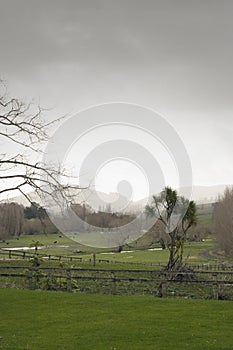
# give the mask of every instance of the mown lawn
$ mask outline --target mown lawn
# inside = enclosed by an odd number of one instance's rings
[[[4,289],[0,289],[0,342],[0,349],[21,350],[21,349],[40,350],[46,349],[51,350],[83,350],[88,349],[103,350],[124,349],[128,350],[155,349],[161,350],[174,349],[231,350],[233,346],[233,334],[232,330],[233,314],[233,302],[221,301],[206,301],[179,299],[161,299],[149,297],[131,297],[75,294],[58,292],[50,292]]]

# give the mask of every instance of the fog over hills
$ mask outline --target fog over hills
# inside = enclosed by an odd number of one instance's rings
[[[192,195],[191,199],[192,199],[198,204],[202,204],[213,203],[217,201],[218,200],[218,196],[223,194],[227,186],[231,186],[232,185],[227,185],[223,184],[225,185],[204,186],[193,186],[192,191]],[[149,199],[145,198],[143,199],[135,202],[131,202],[129,206],[133,212],[140,210],[141,208],[145,206],[148,200]]]
[[[118,212],[116,211],[125,212],[134,212],[141,211],[148,202],[148,198],[144,198],[140,200],[136,201],[131,201],[127,199],[124,195],[112,192],[110,193],[105,193],[88,189],[86,189],[79,192],[77,196],[76,202],[82,204],[88,204],[95,211],[105,211]],[[207,203],[212,203],[216,201],[219,195],[223,194],[225,189],[227,185],[216,185],[214,186],[193,186],[192,197],[198,204]],[[7,200],[11,202],[16,202],[25,206],[29,205],[28,199],[21,195]],[[41,204],[41,200],[37,194],[31,191],[30,195],[31,201],[33,201]]]
[[[223,184],[222,185],[208,186],[193,186],[192,197],[192,199],[196,201],[198,203],[212,203],[217,201],[218,200],[218,196],[223,194],[227,186],[232,186]]]

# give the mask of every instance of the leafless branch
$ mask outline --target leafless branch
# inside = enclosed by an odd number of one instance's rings
[[[73,186],[69,184],[67,172],[54,164],[49,165],[38,162],[28,161],[23,150],[29,149],[34,155],[41,152],[41,147],[49,138],[48,130],[54,124],[59,122],[63,117],[47,122],[43,119],[43,114],[44,110],[39,106],[36,107],[32,104],[27,104],[16,98],[7,98],[6,93],[0,95],[0,142],[7,145],[16,145],[9,148],[18,150],[17,144],[21,149],[13,155],[5,150],[0,155],[0,169],[1,173],[0,180],[0,195],[7,192],[18,191],[28,199],[30,197],[25,193],[28,186],[37,193],[48,195],[57,200],[57,193],[61,197],[71,199],[71,189],[79,189],[79,186]],[[61,178],[67,179],[67,184],[62,183]],[[4,83],[0,80],[0,85],[5,89]]]

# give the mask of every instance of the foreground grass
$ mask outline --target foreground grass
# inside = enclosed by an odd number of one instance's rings
[[[148,297],[128,297],[73,294],[58,292],[49,292],[0,289],[0,311],[1,315],[0,324],[0,349],[21,350],[21,349],[40,350],[46,349],[50,350],[103,349],[139,349],[157,349],[161,350],[170,349],[201,349],[232,350],[233,336],[232,329],[233,313],[232,302],[186,300],[182,299],[160,299]]]

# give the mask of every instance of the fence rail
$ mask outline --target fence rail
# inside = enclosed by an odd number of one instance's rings
[[[141,270],[137,269],[124,270],[120,269],[116,270],[110,269],[84,268],[39,267],[17,266],[0,266],[0,287],[10,287],[36,289],[76,291],[93,293],[143,295],[163,296],[167,297],[172,296],[180,296],[196,298],[233,299],[233,271],[217,272],[198,271],[194,272],[170,272],[154,270]]]
[[[161,268],[165,267],[165,264],[160,262],[152,263],[154,262],[132,262],[115,260],[107,259],[102,259],[96,258],[95,254],[93,254],[93,258],[89,258],[81,257],[66,255],[60,255],[46,254],[24,251],[17,251],[9,249],[0,249],[0,256],[6,257],[8,259],[12,259],[15,257],[19,258],[23,260],[30,260],[36,256],[43,260],[56,261],[76,262],[83,263],[93,263],[93,265],[100,263],[113,264],[117,264],[133,266],[146,266],[157,267]],[[194,270],[203,271],[233,271],[233,264],[217,263],[215,264],[203,263],[201,264],[193,264],[189,266]]]
[[[32,252],[22,251],[17,251],[9,249],[0,249],[0,256],[2,255],[8,257],[6,258],[11,259],[15,257],[18,257],[24,260],[33,258],[36,256],[42,259],[48,260],[71,261],[69,262],[75,261],[82,262],[86,259],[84,259],[81,257],[72,256],[62,255],[44,254]]]

